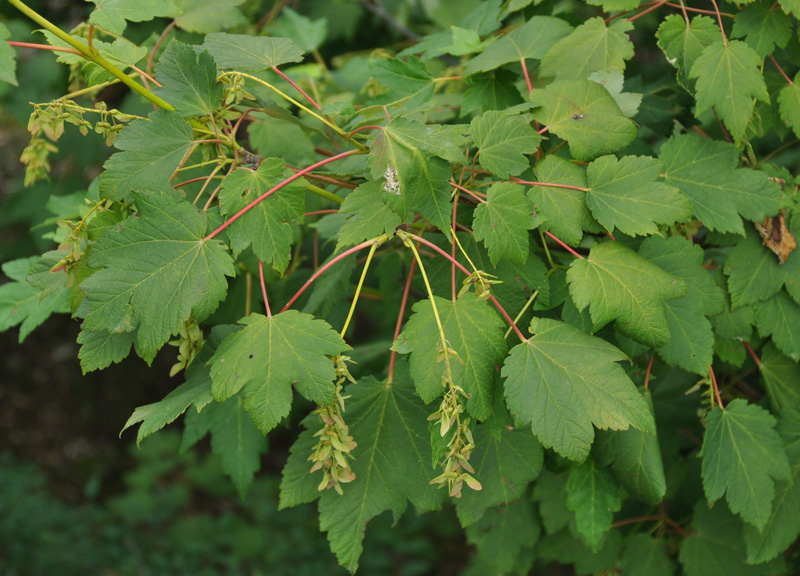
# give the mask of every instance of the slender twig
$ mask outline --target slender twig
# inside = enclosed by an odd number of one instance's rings
[[[7,44],[11,46],[18,47],[45,50],[56,52],[62,52],[74,54],[80,56],[84,56],[81,52],[73,48],[66,47],[54,46],[43,44],[23,42],[13,41],[7,41]]]
[[[329,268],[346,257],[371,245],[371,244],[377,240],[373,239],[364,242],[340,254],[325,264],[316,271],[287,303],[281,310],[282,313],[289,308],[303,293],[315,280]]]
[[[774,57],[774,56],[770,54],[770,58],[771,60],[788,84],[789,85],[793,87],[794,83],[791,78],[787,75],[783,69],[778,63]]]
[[[528,90],[529,94],[533,91],[533,89],[524,56],[520,60],[521,65],[524,76]]]
[[[311,166],[299,171],[251,202],[213,232],[206,237],[205,240],[210,240],[259,203],[281,188],[315,169],[334,161],[357,154],[361,154],[360,150],[351,150],[323,160]]]
[[[393,342],[395,342],[399,336],[406,307],[417,263],[415,259],[412,261],[408,276],[405,285],[403,295],[394,333]],[[393,380],[393,375],[396,357],[397,352],[393,349],[391,351],[388,373],[387,384],[391,385]]]
[[[727,142],[732,143],[732,140],[726,129],[715,108],[716,107],[712,107],[712,110],[717,121],[720,127]]]
[[[720,407],[724,412],[725,408],[722,402],[720,393],[715,374],[711,365],[709,368],[709,372],[717,402]]]
[[[648,391],[649,387],[649,382],[651,370],[654,359],[654,355],[650,357],[650,358],[647,366],[644,383],[644,387],[645,391]]]
[[[482,198],[476,193],[452,181],[451,180],[450,184],[457,189],[466,193],[477,200],[480,203],[486,203],[486,199]]]
[[[722,35],[723,43],[727,48],[727,39],[722,22],[721,15],[716,0],[710,0],[714,6],[714,11],[717,17],[721,35]]]
[[[628,22],[632,22],[654,10],[655,10],[666,4],[668,0],[662,0],[639,13],[627,19]]]
[[[523,315],[526,311],[533,303],[538,295],[539,295],[539,291],[537,290],[530,296],[523,307],[514,319],[513,321],[515,325],[520,321]],[[504,336],[505,339],[507,340],[512,330],[510,325]]]
[[[759,358],[749,343],[749,342],[743,340],[742,342],[754,360],[759,369],[761,368],[762,364]]]
[[[580,259],[584,259],[584,257],[578,253],[557,237],[549,231],[545,231],[545,234],[554,240],[569,252],[576,257]]]
[[[174,19],[164,30],[156,42],[149,56],[147,64],[146,69],[151,74],[153,70],[153,64],[155,55],[160,47],[160,46],[171,31],[176,25],[176,21]]]
[[[322,210],[319,210],[305,213],[303,217],[307,217],[319,215],[334,214],[339,212],[339,210],[335,209],[326,209]]]
[[[343,339],[345,335],[350,322],[353,316],[358,299],[372,259],[376,251],[383,241],[389,238],[387,237],[383,237],[380,242],[376,240],[372,245],[369,252],[353,297],[350,309],[340,334]]]
[[[459,192],[456,192],[453,202],[452,219],[452,229],[451,256],[454,262],[456,259],[456,245],[457,239],[455,230],[456,224],[458,201]],[[456,275],[455,264],[451,263],[451,298],[453,303],[455,303],[457,299],[456,284]]]
[[[522,180],[513,176],[511,179],[513,182],[530,186],[543,186],[561,188],[569,189],[586,192],[590,190],[589,188],[581,187],[570,185],[554,183],[530,181]]]
[[[303,176],[307,179],[321,182],[342,188],[353,190],[359,186],[355,184],[348,182],[326,175],[308,173]],[[302,169],[288,165],[284,165],[287,169],[298,172]],[[333,153],[327,156],[332,157]]]
[[[259,268],[260,284],[263,298],[266,309],[267,317],[272,319],[272,316],[267,294],[264,277],[263,266],[263,262],[259,259]]]
[[[53,24],[20,0],[7,0],[11,4],[29,18],[49,31],[81,53],[84,57],[98,64],[136,92],[165,110],[174,111],[174,106],[157,96],[127,75],[107,60],[96,50],[85,45]]]
[[[727,17],[731,18],[735,18],[737,16],[734,14],[728,13],[695,8],[688,7],[668,2],[665,4],[670,7],[676,8],[691,12],[710,15],[718,15]]]
[[[358,128],[352,131],[347,135],[351,137],[354,135],[364,130],[384,130],[384,126],[374,125],[367,125]]]
[[[417,235],[405,233],[407,236],[411,237],[416,241],[420,242],[428,246],[441,255],[453,263],[464,273],[468,276],[472,275],[463,265],[455,260],[451,260],[451,256],[437,245]],[[495,306],[504,318],[513,328],[515,332],[522,342],[526,342],[527,340],[511,318],[494,296],[490,295],[489,299]]]
[[[321,111],[321,106],[310,96],[303,90],[293,81],[281,71],[277,67],[273,66],[272,70],[280,76],[286,81],[293,87],[310,102],[316,109]]]

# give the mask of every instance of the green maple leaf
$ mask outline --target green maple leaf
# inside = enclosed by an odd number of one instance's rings
[[[487,566],[485,573],[500,574],[509,573],[514,567],[524,549],[531,549],[538,540],[541,530],[541,526],[530,502],[526,499],[522,499],[506,506],[501,506],[488,511],[477,524],[467,527],[466,531],[467,541],[475,547],[478,558]]]
[[[691,83],[689,76],[690,70],[705,47],[718,40],[719,36],[719,29],[716,22],[707,16],[697,16],[693,18],[688,26],[682,16],[675,14],[667,16],[659,27],[657,34],[658,44],[671,64],[678,69],[677,77],[678,81],[684,88],[690,89]]]
[[[302,424],[305,428],[299,435],[290,448],[290,453],[281,475],[279,502],[279,510],[311,502],[319,498],[320,494],[318,487],[321,481],[321,475],[310,473],[311,464],[308,458],[314,451],[319,438],[313,435],[321,429],[321,423],[318,414],[311,413],[302,420]]]
[[[625,69],[625,61],[633,57],[634,49],[626,33],[633,28],[633,24],[623,20],[617,20],[607,27],[602,17],[594,17],[585,22],[555,44],[542,58],[540,73],[542,77],[553,77],[559,80],[579,80],[588,78],[589,74],[598,70]]]
[[[388,183],[384,185],[388,205],[405,220],[409,220],[418,211],[425,218],[440,229],[449,239],[451,223],[450,187],[449,183],[452,173],[449,163],[440,158],[432,158],[411,142],[402,138],[402,133],[397,133],[391,130],[383,130],[375,137],[368,160],[373,178],[387,177],[387,173],[397,180],[398,186],[395,190]]]
[[[691,216],[690,203],[676,188],[656,181],[663,168],[657,159],[641,156],[625,156],[618,160],[615,156],[608,155],[593,161],[587,168],[588,188],[586,201],[596,220],[610,232],[617,228],[625,234],[629,236],[654,234],[658,229],[657,225],[672,224],[677,221],[683,221]]]
[[[358,187],[346,197],[340,208],[340,213],[350,215],[340,229],[336,248],[337,252],[342,248],[350,245],[354,245],[369,239],[375,238],[385,233],[390,234],[402,223],[401,219],[390,207],[385,198],[381,193],[381,187],[379,182],[368,182]]]
[[[795,77],[793,83],[782,88],[778,95],[778,99],[780,117],[786,124],[792,128],[796,136],[800,137],[800,72]]]
[[[462,527],[473,525],[481,519],[489,508],[499,505],[508,505],[521,498],[525,494],[528,484],[537,477],[542,469],[543,459],[542,447],[529,430],[522,431],[502,429],[499,436],[495,436],[484,426],[476,426],[474,432],[475,446],[469,462],[475,469],[475,476],[481,483],[482,491],[463,491],[456,505],[456,511]]]
[[[755,304],[755,316],[756,324],[760,336],[765,338],[771,336],[774,343],[782,352],[796,362],[800,361],[800,317],[800,306],[795,302],[784,292],[780,291],[769,299]]]
[[[763,530],[759,531],[751,525],[746,525],[744,529],[744,538],[747,549],[747,561],[751,563],[761,563],[773,559],[790,546],[800,533],[800,413],[793,410],[782,415],[776,428],[783,441],[791,468],[791,474],[788,479],[776,482],[775,489],[776,495],[772,511]]]
[[[288,63],[298,62],[302,60],[304,52],[291,39],[260,36],[256,37],[248,35],[220,33],[212,33],[205,36],[202,48],[210,52],[220,69],[233,69],[251,72],[257,72],[269,69]]]
[[[2,266],[2,271],[12,281],[0,286],[0,333],[20,323],[19,342],[22,343],[30,332],[40,325],[54,313],[66,313],[70,311],[69,302],[69,292],[65,286],[58,288],[47,294],[40,289],[30,284],[27,279],[39,257],[29,257],[6,262]]]
[[[724,504],[719,504],[710,509],[701,499],[695,506],[692,518],[692,532],[681,544],[679,559],[687,576],[707,576],[713,574],[724,574],[728,576],[769,576],[782,571],[781,564],[776,562],[754,566],[745,563],[746,557],[742,522],[728,510]]]
[[[603,340],[586,334],[571,325],[547,319],[534,318],[530,326],[535,335],[511,350],[502,370],[502,375],[506,378],[505,393],[509,410],[518,423],[531,423],[533,432],[544,446],[553,449],[569,459],[579,461],[587,456],[594,437],[593,425],[602,429],[624,430],[631,426],[651,434],[655,433],[655,425],[645,402],[621,367],[616,362],[628,359],[618,349]]]
[[[136,408],[123,427],[120,434],[137,423],[141,423],[137,435],[137,446],[141,443],[146,437],[160,430],[183,414],[193,404],[197,413],[201,412],[205,407],[213,401],[210,369],[206,364],[211,358],[222,340],[228,335],[236,331],[239,327],[228,325],[219,325],[214,327],[208,337],[204,342],[202,348],[186,371],[186,381],[172,391],[160,401],[142,406]]]
[[[624,84],[624,75],[622,71],[617,69],[611,70],[603,70],[597,71],[591,74],[588,79],[601,85],[607,89],[617,103],[624,116],[631,118],[636,117],[643,99],[643,95],[638,93],[623,92]]]
[[[787,14],[791,13],[797,18],[800,13],[800,0],[780,0],[780,4],[783,9]]]
[[[502,69],[489,73],[482,73],[468,77],[464,80],[468,87],[464,91],[461,108],[461,118],[466,117],[473,113],[478,114],[491,110],[502,110],[523,103],[523,99],[519,91],[514,84],[516,77],[512,72]]]
[[[241,498],[244,499],[257,471],[260,467],[260,454],[266,451],[266,440],[255,426],[243,407],[243,400],[239,397],[233,397],[222,403],[210,402],[204,410],[208,419],[209,431],[211,435],[211,451],[220,458],[223,472],[230,477]],[[204,398],[208,391],[204,390]]]
[[[621,559],[622,572],[620,576],[672,576],[675,571],[675,567],[666,550],[666,543],[664,539],[656,539],[647,534],[640,533],[632,536],[628,541]]]
[[[662,238],[653,236],[645,240],[639,250],[639,254],[665,271],[683,280],[687,288],[686,295],[681,298],[664,302],[668,318],[670,335],[668,343],[657,350],[668,364],[680,366],[686,370],[701,375],[707,374],[712,360],[714,339],[711,323],[706,317],[724,312],[726,307],[724,296],[715,284],[707,270],[703,269],[702,265],[705,255],[701,247],[693,244],[681,237]]]
[[[536,221],[532,214],[532,210],[523,186],[509,183],[496,183],[488,189],[486,202],[479,205],[474,212],[473,229],[476,239],[485,242],[493,266],[503,258],[516,262],[523,263],[527,260],[529,249],[528,231],[535,227]]]
[[[593,245],[588,258],[573,261],[567,274],[570,294],[579,312],[588,306],[596,330],[613,320],[622,334],[650,346],[664,346],[669,340],[669,329],[664,302],[685,296],[686,290],[685,283],[652,264],[623,245],[614,241]]]
[[[586,192],[567,188],[544,186],[531,186],[528,192],[528,197],[532,201],[535,211],[542,214],[547,220],[539,227],[549,230],[569,245],[576,246],[580,243],[584,230],[599,232],[600,228],[592,216],[586,202]],[[554,155],[548,155],[545,159],[537,164],[535,168],[536,177],[541,182],[567,185],[582,188],[587,188],[586,168]]]
[[[327,531],[331,548],[342,566],[353,573],[357,569],[367,522],[384,511],[391,510],[396,520],[403,513],[409,500],[418,511],[438,509],[444,492],[431,485],[435,472],[430,466],[431,451],[427,428],[427,411],[405,378],[398,378],[391,385],[368,376],[345,390],[349,396],[345,417],[357,446],[351,467],[357,478],[344,486],[343,497],[330,490],[322,494],[319,506],[321,530]],[[301,462],[308,469],[308,461]]]
[[[461,148],[466,142],[466,138],[461,135],[462,129],[457,126],[446,126],[435,124],[425,124],[403,117],[399,117],[391,121],[382,131],[383,138],[388,139],[394,145],[401,146],[410,150],[417,149],[428,154],[442,158],[452,163],[464,163],[464,153]]]
[[[707,419],[707,427],[701,452],[703,484],[708,501],[712,504],[726,494],[730,509],[762,532],[772,511],[772,503],[775,495],[774,480],[789,480],[791,473],[782,440],[774,429],[777,420],[765,410],[742,399],[735,399],[724,410],[716,409],[710,412]]]
[[[113,200],[130,199],[132,190],[145,190],[157,192],[172,190],[170,178],[193,144],[191,126],[176,113],[159,110],[150,114],[147,120],[136,120],[132,122],[121,131],[114,142],[115,147],[122,151],[114,154],[104,165],[105,170],[99,180],[101,197]]]
[[[780,291],[787,278],[785,266],[780,266],[777,259],[773,253],[763,246],[761,239],[754,231],[748,230],[746,238],[739,242],[730,252],[723,270],[728,277],[728,287],[731,297],[732,304],[734,308],[745,305],[767,300]]]
[[[636,126],[631,120],[625,117],[612,95],[603,86],[589,80],[556,81],[542,90],[534,91],[532,98],[541,104],[541,108],[534,112],[534,118],[548,127],[549,131],[568,141],[572,156],[578,161],[589,161],[599,156],[615,152],[629,145],[636,138]]]
[[[736,142],[741,141],[753,112],[755,99],[766,103],[770,101],[765,82],[759,68],[763,62],[757,53],[744,42],[732,40],[726,44],[719,42],[707,46],[693,64],[690,73],[690,78],[696,78],[696,116],[714,107]]]
[[[641,4],[641,0],[587,0],[587,4],[597,6],[602,6],[605,12],[610,13],[610,12],[627,11],[635,9]]]
[[[462,295],[456,302],[433,296],[447,341],[461,360],[451,357],[450,366],[454,383],[462,388],[468,396],[466,407],[470,414],[482,420],[490,416],[494,403],[494,368],[501,363],[506,354],[507,348],[503,334],[503,322],[487,303],[481,300],[471,291]],[[428,404],[444,392],[442,378],[445,372],[445,363],[440,361],[441,347],[440,337],[430,300],[425,300],[415,304],[413,308],[414,313],[409,319],[404,330],[395,342],[392,349],[404,354],[410,354],[411,375],[420,397]]]
[[[285,36],[291,38],[306,52],[312,52],[318,49],[326,39],[328,26],[327,18],[321,18],[314,20],[299,14],[290,8],[285,7],[280,10],[280,19],[274,24],[270,28],[271,33],[280,36]]]
[[[16,71],[16,52],[6,41],[12,35],[4,24],[0,23],[0,82],[5,82],[17,86]]]
[[[571,32],[573,28],[565,20],[548,16],[533,16],[523,25],[513,30],[488,47],[480,54],[465,64],[463,71],[464,75],[470,75],[491,70],[511,62],[519,62],[523,59],[541,59],[553,45]]]
[[[84,375],[91,371],[105,368],[124,359],[130,352],[131,347],[134,343],[136,335],[135,331],[127,332],[112,333],[106,330],[94,331],[82,330],[78,336],[77,341],[81,346],[78,356],[81,361],[81,368]]]
[[[762,1],[747,6],[736,16],[731,34],[732,39],[745,37],[745,41],[762,59],[773,53],[776,47],[785,47],[792,35],[793,25],[792,19],[782,11],[771,9],[772,4]]]
[[[511,175],[517,175],[529,167],[529,161],[526,155],[535,152],[542,138],[532,128],[521,119],[508,117],[503,111],[489,111],[473,119],[470,125],[470,132],[478,149],[478,159],[482,167],[490,171],[500,178],[507,178]]]
[[[501,305],[511,314],[521,310],[533,293],[538,291],[537,300],[549,300],[550,286],[547,274],[548,270],[541,258],[534,253],[529,254],[527,261],[523,264],[516,263],[503,259],[496,266],[492,265],[485,249],[479,245],[473,234],[459,232],[458,237],[461,244],[477,268],[497,277],[502,283],[492,285],[491,291]],[[450,278],[450,263],[440,258],[425,265],[430,272],[434,294],[449,294],[451,289]]]
[[[534,486],[532,496],[533,500],[539,504],[540,515],[545,531],[549,534],[555,534],[568,526],[574,515],[566,506],[566,483],[568,479],[568,473],[562,473],[557,475],[545,469],[538,477]]]
[[[246,0],[168,0],[178,8],[178,15],[175,19],[177,26],[185,31],[197,34],[205,34],[240,25],[245,25],[247,21],[242,13],[237,7]]]
[[[793,410],[800,411],[800,389],[797,385],[800,380],[800,365],[778,351],[773,343],[769,342],[762,348],[759,369],[763,379],[763,383],[773,411],[780,414],[787,410]]]
[[[104,234],[94,245],[89,257],[89,266],[100,269],[82,283],[89,311],[83,326],[88,331],[128,332],[139,326],[136,338],[137,349],[146,357],[158,350],[172,335],[177,333],[185,320],[192,314],[200,320],[207,318],[217,307],[227,292],[226,276],[234,276],[233,261],[219,240],[206,241],[207,215],[183,199],[176,191],[147,194],[135,192],[133,197],[140,216],[126,219],[118,229]]]
[[[567,508],[575,513],[576,524],[578,532],[582,535],[593,552],[597,552],[599,546],[605,534],[611,527],[614,512],[619,511],[621,507],[620,490],[610,471],[604,468],[599,468],[593,458],[588,458],[579,466],[572,469],[566,486],[567,492]]]
[[[649,505],[656,505],[662,500],[666,492],[666,480],[660,447],[656,436],[636,429],[630,429],[625,431],[599,431],[594,448],[594,455],[599,465],[605,468],[610,466],[612,473],[620,485]],[[644,394],[649,413],[653,415],[652,397],[646,390]]]
[[[291,246],[294,240],[293,225],[303,222],[305,206],[304,185],[292,182],[260,202],[232,224],[227,231],[235,257],[252,244],[253,251],[259,259],[272,264],[273,268],[282,274],[291,260]],[[223,179],[219,200],[222,214],[230,217],[286,179],[290,173],[284,169],[282,159],[268,158],[263,161],[255,171],[243,167],[235,170]]]
[[[223,88],[216,80],[217,68],[213,58],[206,50],[198,53],[189,45],[173,40],[162,54],[156,69],[156,78],[161,85],[154,90],[156,94],[173,105],[184,119],[209,115],[216,109],[222,100]]]
[[[127,25],[127,21],[134,22],[150,21],[157,17],[174,17],[178,15],[177,9],[171,1],[157,0],[84,0],[93,3],[97,6],[90,14],[89,19],[90,23],[116,35],[122,35]]]
[[[370,59],[369,64],[369,70],[376,81],[391,89],[370,102],[374,104],[388,104],[403,100],[409,109],[419,108],[429,108],[433,102],[433,96],[435,85],[434,80],[423,61],[415,56],[411,56],[405,61],[395,58],[388,58]]]
[[[696,134],[686,134],[670,138],[661,149],[660,156],[664,164],[664,178],[666,183],[676,187],[689,199],[695,214],[708,229],[724,232],[745,233],[740,215],[754,221],[762,221],[766,215],[776,215],[782,204],[780,188],[765,173],[745,168],[738,168],[740,150],[731,144],[710,139],[705,139]]]
[[[291,309],[269,318],[255,313],[239,321],[245,328],[225,338],[210,361],[213,396],[219,402],[237,394],[242,395],[244,407],[256,425],[265,435],[287,415],[291,406],[293,386],[306,398],[318,404],[328,404],[333,400],[335,371],[329,357],[351,349],[326,322]]]

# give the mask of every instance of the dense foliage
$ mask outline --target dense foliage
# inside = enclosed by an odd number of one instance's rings
[[[212,450],[242,497],[255,481],[271,430],[303,421],[280,480],[280,508],[318,501],[319,522],[340,565],[357,570],[368,522],[384,512],[434,511],[451,502],[474,550],[470,573],[524,573],[552,562],[573,564],[578,574],[793,574],[800,566],[793,544],[800,531],[800,265],[794,238],[800,230],[800,50],[797,0],[714,3],[625,0],[302,2],[292,8],[231,0],[94,0],[86,20],[67,33],[19,0],[7,1],[39,26],[38,41],[69,69],[69,94],[33,104],[30,143],[22,155],[28,185],[47,179],[52,155],[66,131],[95,132],[116,149],[88,188],[50,198],[45,253],[6,262],[2,269],[11,281],[0,287],[0,330],[19,325],[21,340],[53,313],[68,313],[81,323],[79,358],[85,372],[102,369],[134,353],[150,364],[159,353],[176,357],[172,373],[181,383],[160,402],[136,408],[123,429],[138,428],[138,442],[184,415],[183,451],[210,434]],[[0,79],[16,86],[16,50],[31,48],[0,23]],[[339,49],[376,26],[384,37],[378,50]],[[120,84],[132,92],[120,103]]]

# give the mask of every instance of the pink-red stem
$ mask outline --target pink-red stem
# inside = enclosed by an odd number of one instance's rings
[[[309,279],[287,303],[281,310],[282,313],[287,310],[303,293],[317,278],[333,265],[346,257],[371,245],[375,240],[368,240],[340,254],[318,269]]]
[[[263,262],[259,259],[259,270],[260,282],[262,293],[263,298],[266,309],[267,317],[272,318],[270,307],[266,290],[263,267]]]
[[[759,368],[761,368],[762,364],[759,358],[747,340],[742,342]]]
[[[359,150],[351,150],[325,159],[313,165],[299,171],[262,195],[243,208],[232,217],[205,238],[205,240],[209,240],[213,238],[229,226],[235,221],[259,203],[281,188],[315,169],[332,162],[346,157],[363,153]]]
[[[644,386],[645,391],[648,391],[649,387],[649,382],[652,365],[654,360],[654,356],[651,356],[649,360],[645,375]]]
[[[559,244],[565,249],[569,252],[576,257],[580,259],[584,259],[584,257],[578,253],[557,237],[549,231],[545,231],[546,236],[547,235]]]
[[[406,282],[396,325],[393,341],[396,341],[399,336],[406,307],[417,263],[413,258]],[[393,373],[397,354],[395,350],[391,350],[387,381],[390,385],[393,380]]]
[[[279,75],[308,100],[317,110],[321,110],[321,106],[317,102],[281,71],[277,67],[273,66],[272,70]]]
[[[590,190],[587,188],[563,184],[543,182],[527,181],[512,177],[511,180],[516,183],[532,186],[544,186],[577,190],[580,191],[587,192]]]
[[[533,91],[532,83],[531,82],[524,56],[520,60],[522,69],[525,79],[529,94]]]
[[[426,245],[446,258],[450,261],[469,277],[471,274],[465,267],[437,245],[419,236],[413,234],[409,234],[414,240]],[[508,314],[495,298],[494,296],[490,295],[489,298],[514,331],[521,341],[526,342],[527,338],[522,333]]]

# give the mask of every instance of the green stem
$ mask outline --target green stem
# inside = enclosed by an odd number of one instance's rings
[[[539,291],[535,291],[527,301],[526,303],[514,319],[512,326],[511,324],[505,334],[504,338],[507,339],[512,331],[514,325],[518,323],[526,311],[531,305],[539,294]]]
[[[325,190],[306,181],[306,189],[316,195],[321,197],[332,201],[338,204],[342,204],[345,199],[333,193],[332,193]]]
[[[320,115],[271,84],[255,76],[237,71],[223,73],[218,79],[228,76],[237,76],[249,79],[262,85],[273,91],[289,102],[301,109],[321,122],[345,139],[364,152],[368,151],[367,147],[351,138],[345,131],[324,117]]]
[[[449,355],[449,347],[434,298],[425,269],[420,256],[415,246],[413,241],[416,237],[406,233],[401,230],[397,230],[397,235],[409,249],[413,252],[424,281],[435,319],[438,329],[441,341],[445,365],[447,382],[451,387],[454,386]]]
[[[372,259],[377,249],[388,237],[380,237],[372,245],[369,252],[359,281],[357,286],[349,312],[341,332],[341,337],[344,338],[347,329],[352,318],[366,275]]]
[[[10,4],[35,22],[40,25],[77,50],[86,58],[101,66],[133,90],[161,108],[170,111],[175,111],[175,107],[157,96],[142,85],[138,83],[108,61],[96,51],[83,44],[47,20],[20,0],[8,0]]]

